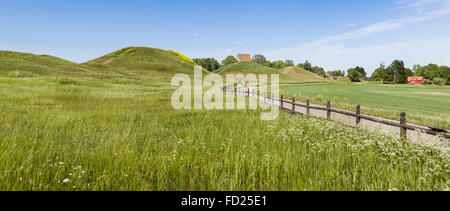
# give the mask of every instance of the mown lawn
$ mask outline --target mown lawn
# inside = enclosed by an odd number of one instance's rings
[[[406,85],[402,86],[376,85],[354,85],[342,83],[330,83],[332,84],[286,85],[281,87],[285,96],[290,97],[296,96],[300,100],[312,99],[315,103],[324,104],[327,100],[331,100],[333,104],[332,106],[351,110],[355,110],[355,105],[360,104],[362,107],[362,113],[397,120],[401,112],[407,112],[408,122],[426,126],[431,125],[438,126],[450,129],[450,87],[417,87]],[[319,95],[323,96],[322,100],[318,100]]]
[[[205,190],[231,190],[235,191],[270,190],[450,190],[449,156],[447,152],[416,145],[381,135],[351,128],[332,122],[282,113],[279,119],[274,121],[261,121],[259,111],[236,110],[210,111],[174,111],[170,104],[170,97],[173,89],[161,78],[145,77],[112,77],[107,79],[38,77],[34,78],[0,78],[0,190]],[[360,101],[349,95],[350,102]]]

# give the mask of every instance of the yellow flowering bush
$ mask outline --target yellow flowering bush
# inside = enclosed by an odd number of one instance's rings
[[[122,54],[133,53],[135,52],[135,49],[133,48],[131,48],[127,50]]]
[[[124,51],[124,49],[120,49],[115,51],[112,53],[112,56],[117,56],[123,53]]]
[[[332,99],[336,102],[337,102],[341,99],[337,96],[336,96]]]
[[[324,97],[324,96],[320,94],[316,96],[315,99],[319,101],[322,101]]]
[[[169,52],[174,54],[181,58],[182,59],[192,64],[195,64],[195,62],[191,59],[187,57],[180,53],[173,50],[168,50]]]

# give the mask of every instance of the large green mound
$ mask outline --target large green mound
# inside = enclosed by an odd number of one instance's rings
[[[84,74],[92,72],[91,68],[85,65],[82,65],[59,58],[51,56],[45,55],[38,55],[26,53],[13,52],[9,51],[0,51],[0,75],[14,77],[30,77],[44,75],[77,75]]]
[[[290,76],[294,78],[307,80],[311,79],[320,80],[325,80],[322,77],[314,73],[308,71],[302,68],[290,66],[285,68],[281,71],[282,73]]]
[[[166,50],[143,47],[127,47],[129,48],[124,48],[88,62],[85,64],[98,68],[109,68],[117,71],[140,74],[145,74],[157,72],[164,73],[194,73],[194,64],[193,64],[172,52]]]

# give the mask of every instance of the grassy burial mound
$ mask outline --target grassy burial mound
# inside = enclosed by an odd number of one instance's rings
[[[189,74],[193,74],[194,70],[194,63],[188,58],[174,51],[170,51],[159,49],[143,47],[127,47],[129,48],[124,48],[88,62],[86,64],[99,68],[109,68],[115,71],[129,74],[142,75],[155,74],[153,73],[163,74],[184,73]]]
[[[253,74],[257,75],[260,74],[279,74],[280,76],[280,83],[292,83],[299,82],[299,80],[288,75],[282,73],[272,68],[267,67],[256,63],[248,62],[238,62],[219,69],[219,70],[215,72],[222,75],[231,74],[244,74],[242,75]]]
[[[222,74],[230,74],[234,73],[251,74],[249,73],[256,74],[279,74],[279,72],[273,69],[256,63],[248,62],[239,62],[224,67],[218,70],[217,73]]]
[[[91,68],[85,65],[82,65],[59,58],[51,56],[45,55],[36,55],[27,53],[23,53],[7,51],[0,51],[0,75],[8,77],[33,77],[46,75],[53,76],[58,76],[62,75],[67,76],[72,76],[88,74],[93,72]]]
[[[281,72],[294,78],[304,80],[324,80],[324,78],[314,73],[313,73],[301,68],[292,66],[290,66],[285,68],[281,71]]]

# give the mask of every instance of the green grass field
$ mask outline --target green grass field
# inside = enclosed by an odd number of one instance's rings
[[[0,76],[0,190],[225,190],[241,191],[264,190],[450,190],[449,154],[445,151],[438,150],[362,130],[347,127],[335,122],[289,115],[283,112],[276,121],[260,121],[260,111],[244,110],[193,111],[189,110],[175,111],[169,103],[174,88],[168,83],[175,73],[189,73],[193,66],[164,51],[155,49],[137,49],[133,53],[141,58],[133,61],[133,55],[117,55],[81,65],[88,68],[90,72],[74,76],[60,72],[40,74],[33,72],[33,77],[11,77],[9,66],[1,71],[7,74]]]
[[[344,83],[329,83],[331,84],[309,85],[290,85],[282,86],[281,88],[286,96],[291,97],[295,96],[300,100],[312,99],[315,103],[324,104],[328,100],[334,102],[332,106],[351,110],[355,110],[355,104],[361,104],[363,113],[375,116],[398,120],[401,112],[407,112],[409,123],[414,123],[425,126],[430,125],[443,127],[449,129],[450,127],[450,87],[421,87],[406,85],[401,86],[377,85],[359,85]],[[323,95],[322,100],[316,100],[317,95]]]

